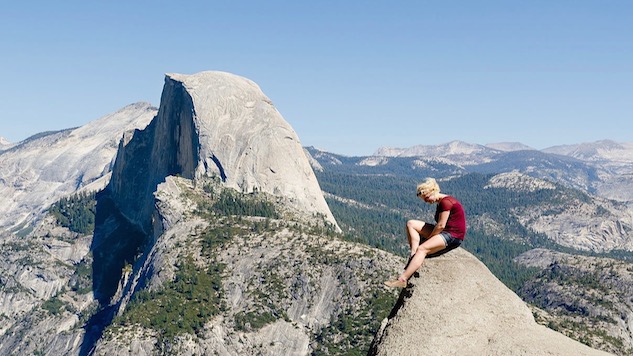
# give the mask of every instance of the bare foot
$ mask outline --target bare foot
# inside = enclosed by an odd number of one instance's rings
[[[407,281],[402,278],[398,278],[397,280],[389,281],[384,282],[385,285],[389,287],[396,288],[405,288],[407,285]]]

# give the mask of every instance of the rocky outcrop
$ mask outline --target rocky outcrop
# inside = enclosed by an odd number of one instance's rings
[[[482,263],[462,248],[439,257],[427,260],[417,276],[410,280],[410,286],[402,291],[399,301],[376,335],[369,354],[374,355],[581,355],[605,355],[606,353],[592,349],[565,336],[536,323],[527,305],[488,271]]]
[[[523,265],[540,270],[536,276],[526,283],[517,293],[527,302],[535,306],[534,313],[539,323],[544,324],[594,347],[621,355],[632,355],[633,349],[633,263],[610,258],[573,255],[540,248],[526,251],[514,260]]]
[[[146,126],[156,113],[156,109],[146,103],[136,103],[125,107],[114,113],[93,121],[79,128],[39,134],[11,146],[6,151],[0,151],[0,227],[0,231],[11,229],[18,230],[42,216],[42,212],[62,197],[92,185],[93,190],[103,189],[107,183],[119,142],[124,132]]]
[[[633,210],[627,204],[584,193],[580,194],[544,179],[535,178],[516,171],[498,174],[492,177],[482,189],[504,189],[521,194],[544,194],[558,195],[559,199],[547,201],[542,199],[540,204],[526,204],[512,209],[509,213],[515,215],[520,223],[528,229],[544,234],[551,240],[563,246],[575,249],[603,252],[620,249],[625,250],[633,250],[633,241],[630,233],[633,229]]]
[[[36,354],[43,349],[57,350],[48,354],[77,354],[72,349],[77,349],[83,336],[81,315],[88,312],[95,303],[90,290],[81,290],[90,285],[83,280],[89,279],[90,267],[86,259],[89,254],[91,236],[83,236],[56,225],[54,218],[48,217],[39,222],[35,230],[26,238],[11,236],[5,237],[0,246],[0,326],[0,355]]]

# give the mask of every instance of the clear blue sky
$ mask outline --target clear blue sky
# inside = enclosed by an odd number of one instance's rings
[[[190,74],[205,70],[229,71],[255,81],[297,132],[303,144],[346,155],[369,155],[381,146],[408,147],[419,144],[438,144],[456,140],[482,144],[515,140],[539,149],[561,144],[589,142],[607,138],[622,142],[633,142],[633,0],[490,1],[131,1],[3,1],[0,7],[0,135],[14,143],[38,132],[79,126],[139,100],[158,106],[165,74],[170,72]]]

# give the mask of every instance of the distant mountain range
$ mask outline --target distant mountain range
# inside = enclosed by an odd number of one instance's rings
[[[374,156],[406,157],[435,155],[440,156],[471,155],[476,153],[485,156],[489,156],[501,152],[506,152],[532,150],[537,151],[537,150],[529,146],[519,142],[510,142],[492,143],[484,145],[474,144],[456,140],[444,144],[434,145],[417,145],[407,148],[401,148],[381,147],[374,154]],[[633,142],[627,142],[619,143],[612,140],[602,140],[594,142],[565,145],[560,145],[554,146],[540,150],[542,152],[570,156],[581,160],[592,161],[613,161],[625,163],[633,163]]]
[[[608,139],[594,142],[555,146],[541,150],[533,149],[521,143],[500,143],[484,145],[473,144],[460,141],[453,141],[439,145],[418,145],[408,148],[379,148],[372,157],[417,157],[423,160],[433,159],[456,166],[465,171],[490,172],[505,172],[515,170],[539,178],[550,178],[607,198],[625,202],[633,200],[633,142],[619,143]],[[375,158],[367,161],[375,165],[379,161],[385,164],[388,160]]]

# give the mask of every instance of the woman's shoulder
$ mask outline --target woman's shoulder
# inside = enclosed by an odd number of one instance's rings
[[[440,201],[440,203],[444,202],[446,203],[450,203],[451,205],[456,204],[461,204],[456,198],[450,195],[445,195]]]

